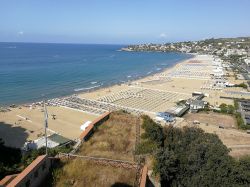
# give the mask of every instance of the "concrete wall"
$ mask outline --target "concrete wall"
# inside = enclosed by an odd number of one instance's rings
[[[42,155],[42,156],[37,157],[34,161],[12,180],[7,186],[7,187],[11,187],[15,186],[20,187],[35,187],[41,184],[41,183],[48,174],[49,174],[52,163],[52,160],[47,157],[46,155]]]

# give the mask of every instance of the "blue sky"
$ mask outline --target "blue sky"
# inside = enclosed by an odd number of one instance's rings
[[[196,40],[214,37],[227,37],[250,36],[250,0],[39,0],[0,0],[0,41],[35,42],[86,43],[96,43],[123,44],[144,43],[151,42],[158,43],[187,40]]]

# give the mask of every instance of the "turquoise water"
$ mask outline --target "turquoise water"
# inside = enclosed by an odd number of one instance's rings
[[[122,82],[138,78],[161,71],[164,68],[170,67],[180,61],[191,57],[191,55],[176,53],[130,52],[118,51],[123,45],[100,45],[66,44],[45,44],[23,43],[0,43],[0,105],[16,104],[39,101],[45,98],[49,98],[58,97],[89,90]]]

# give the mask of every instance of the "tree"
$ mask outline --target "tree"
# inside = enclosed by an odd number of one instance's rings
[[[160,177],[161,186],[166,187],[176,187],[183,186],[187,187],[200,186],[225,186],[229,187],[246,186],[250,186],[250,157],[243,158],[239,160],[236,160],[229,155],[229,150],[222,142],[217,135],[203,132],[205,131],[198,128],[191,127],[177,128],[170,126],[162,128],[147,116],[143,116],[143,127],[145,130],[143,142],[141,145],[144,150],[151,150],[155,161],[153,167],[154,173]],[[156,145],[155,147],[151,145]]]
[[[178,160],[174,152],[168,149],[162,149],[164,148],[160,149],[156,156],[157,160],[156,164],[154,166],[154,171],[157,171],[160,175],[161,180],[165,182],[164,183],[162,186],[169,186],[174,182],[172,181],[176,180],[177,173],[179,170],[178,166],[179,166]]]
[[[7,175],[12,174],[18,173],[21,171],[40,155],[46,154],[45,153],[45,147],[43,147],[37,150],[33,150],[22,155],[21,150],[17,148],[15,148],[9,147],[4,145],[4,141],[0,138],[0,179]],[[70,152],[71,148],[69,145],[69,147],[61,146],[63,147],[59,147],[48,149],[49,156],[54,156],[58,154],[58,152]]]
[[[234,114],[235,108],[233,105],[228,105],[228,113],[230,114]]]
[[[159,174],[161,178],[161,186],[185,186],[189,187],[198,186],[235,186],[239,185],[246,186],[250,184],[248,177],[250,174],[250,158],[239,162],[233,159],[229,154],[229,150],[215,134],[204,133],[200,128],[190,128],[186,127],[182,129],[171,127],[164,128],[165,137],[164,145],[158,152],[155,157],[156,161],[154,168],[154,172]],[[246,175],[238,175],[239,171]]]
[[[241,83],[234,86],[239,87],[241,87],[245,89],[249,88],[248,87],[245,83]]]
[[[20,171],[19,170],[19,164],[21,160],[22,155],[20,149],[9,147],[4,145],[4,141],[0,138],[0,178],[2,178],[6,175],[11,174],[14,172]]]
[[[164,136],[162,127],[151,119],[149,116],[144,115],[143,117],[142,115],[143,122],[142,126],[145,131],[145,132],[142,136],[142,138],[147,139],[154,142],[159,145],[162,145],[164,140]]]
[[[228,105],[224,103],[223,102],[220,106],[221,112],[223,113],[234,114],[235,111],[235,107],[232,105]]]
[[[227,106],[225,103],[223,103],[219,106],[220,108],[222,113],[227,113],[227,109],[228,111]]]

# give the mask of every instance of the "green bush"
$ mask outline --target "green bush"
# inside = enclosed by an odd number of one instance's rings
[[[249,88],[248,87],[245,83],[241,83],[241,84],[234,85],[237,87],[241,87],[245,89]]]
[[[23,155],[22,154],[20,149],[16,148],[9,147],[4,145],[4,143],[0,137],[0,179],[7,175],[18,173],[20,172],[26,167],[35,159],[40,155],[46,154],[45,153],[45,147],[43,147],[37,150],[33,150],[28,152]],[[63,147],[58,147],[50,149],[48,149],[48,152],[49,156],[53,156],[52,157],[56,155],[60,152],[64,152],[68,153],[73,149],[69,146],[70,147],[61,146]]]
[[[239,128],[245,130],[250,129],[250,125],[245,125],[244,121],[241,116],[241,115],[242,114],[237,112],[235,115],[238,127]]]
[[[160,177],[161,186],[165,187],[176,186],[183,186],[187,187],[200,186],[227,186],[231,187],[238,186],[250,186],[250,157],[246,157],[239,160],[236,160],[229,155],[229,150],[222,142],[216,134],[205,133],[202,129],[192,127],[176,128],[170,126],[162,128],[147,116],[143,116],[143,127],[145,131],[142,142],[138,147],[137,152],[141,154],[144,153],[151,153],[154,157],[155,162],[153,167],[154,173]],[[244,125],[243,121],[239,113],[235,114],[238,124]],[[163,143],[159,144],[159,140],[163,140]],[[229,112],[231,106],[227,106]],[[156,137],[157,133],[161,138]],[[225,104],[220,107],[225,107]]]
[[[157,144],[154,142],[146,140],[147,141],[142,141],[137,147],[135,153],[137,154],[135,155],[143,154],[154,153],[155,150],[157,150]]]
[[[0,179],[7,175],[15,173],[20,172],[20,164],[22,156],[20,149],[9,147],[4,145],[4,141],[0,138]]]
[[[146,154],[150,153],[154,154],[158,149],[159,147],[163,145],[164,137],[163,128],[158,124],[152,120],[149,116],[145,115],[143,116],[142,117],[143,121],[142,126],[145,132],[141,135],[141,142],[136,148],[136,154]]]
[[[163,143],[164,137],[163,130],[161,126],[155,122],[148,116],[144,115],[143,117],[142,115],[143,122],[142,127],[145,131],[146,132],[142,134],[142,138],[145,139],[147,139],[151,141],[155,142],[159,145],[161,145]]]
[[[165,136],[164,146],[160,148],[155,157],[154,173],[159,174],[161,181],[161,186],[184,186],[188,187],[199,186],[250,186],[250,180],[249,175],[250,173],[250,158],[243,159],[238,161],[232,158],[229,154],[229,150],[215,134],[204,133],[201,129],[195,128],[189,128],[187,127],[182,129],[170,127],[164,128]]]
[[[221,113],[230,114],[234,114],[235,110],[235,107],[232,105],[228,105],[224,103],[223,103],[218,107],[222,110],[220,110]]]
[[[42,148],[35,150],[30,151],[23,156],[22,158],[22,162],[24,165],[24,167],[26,167],[34,160],[39,156],[42,155],[46,154],[46,150],[45,147],[42,147]],[[71,146],[67,147],[65,146],[61,146],[63,147],[48,148],[48,155],[52,157],[56,156],[59,152],[68,153],[72,150],[72,147]]]
[[[234,100],[234,104],[235,110],[238,110],[239,109],[239,105],[237,100],[235,98]]]

